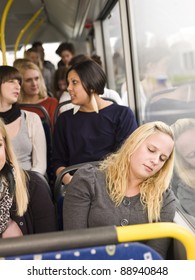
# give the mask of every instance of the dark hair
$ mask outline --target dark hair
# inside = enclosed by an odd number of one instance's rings
[[[66,50],[73,54],[74,56],[75,52],[75,49],[73,44],[72,43],[64,42],[60,44],[56,51],[56,55],[57,54],[60,56],[62,52],[62,51]]]
[[[102,68],[94,61],[90,59],[87,60],[73,65],[68,69],[66,77],[67,83],[68,86],[68,75],[70,71],[74,70],[78,75],[85,90],[89,96],[94,92],[100,95],[104,93],[104,89],[106,82],[106,76]]]
[[[58,81],[61,80],[65,80],[66,82],[66,76],[68,69],[67,67],[63,66],[60,67],[55,71],[54,76],[54,80],[53,78],[54,84],[54,91],[58,91],[59,90]]]
[[[22,77],[18,70],[14,67],[10,66],[0,66],[0,86],[1,84],[13,79],[17,79],[19,82],[21,86],[22,83]]]
[[[36,41],[34,42],[33,42],[32,46],[33,48],[37,48],[38,46],[42,46],[42,42],[40,41]]]
[[[38,53],[37,49],[34,47],[32,47],[28,49],[25,51],[25,55],[27,52],[28,54],[32,52]]]
[[[97,63],[102,67],[102,64],[101,57],[96,54],[95,54],[91,56],[91,59],[95,61]]]
[[[70,60],[69,65],[70,66],[71,66],[78,63],[91,59],[89,57],[83,54],[80,54],[75,56]]]

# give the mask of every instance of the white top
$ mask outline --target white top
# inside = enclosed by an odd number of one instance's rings
[[[111,89],[109,89],[105,87],[104,90],[104,94],[102,95],[100,95],[100,97],[104,97],[109,98],[116,102],[116,103],[120,105],[124,105],[122,100],[118,93],[115,91]],[[65,101],[71,100],[70,97],[69,93],[66,91],[64,92],[63,92],[60,98],[59,103],[61,103]],[[64,105],[60,108],[60,113],[61,113],[68,110],[73,108],[75,106],[71,103]]]
[[[20,111],[22,112],[21,119],[21,126],[19,131],[17,135],[12,140],[13,147],[20,165],[24,170],[29,170],[36,171],[44,175],[46,174],[47,162],[47,158],[46,139],[44,129],[40,117],[36,113],[23,110]]]

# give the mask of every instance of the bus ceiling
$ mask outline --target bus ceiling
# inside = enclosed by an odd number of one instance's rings
[[[3,28],[1,25],[1,39],[3,35],[5,40],[6,50],[14,50],[16,47],[19,48],[27,43],[31,43],[35,40],[39,40],[45,43],[66,41],[71,40],[81,40],[86,39],[93,26],[93,21],[97,20],[104,9],[114,1],[106,0],[61,0],[54,1],[52,0],[1,0],[0,4],[1,24],[3,18],[4,24]]]

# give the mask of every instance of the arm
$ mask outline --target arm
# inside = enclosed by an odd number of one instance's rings
[[[69,184],[71,182],[72,178],[72,176],[68,173],[64,175],[62,181],[65,185]],[[56,172],[56,175],[58,175],[61,171],[65,169],[65,167],[59,167]]]
[[[95,197],[95,180],[93,172],[93,167],[87,165],[81,168],[75,173],[71,182],[68,186],[65,194],[63,206],[63,224],[64,230],[69,230],[73,229],[86,228],[88,227],[88,218],[91,206]]]
[[[26,112],[26,116],[27,120],[29,134],[32,142],[32,169],[30,170],[38,172],[44,175],[46,174],[47,160],[47,151],[46,147],[47,147],[45,134],[41,120],[39,116],[35,113],[30,112]]]
[[[59,116],[55,125],[53,139],[53,162],[54,170],[57,176],[66,166],[68,166],[69,160],[69,156],[66,138],[66,125],[61,117],[62,116]],[[70,181],[72,176],[71,176],[68,174],[67,173],[64,177],[63,182],[64,184],[68,184]]]

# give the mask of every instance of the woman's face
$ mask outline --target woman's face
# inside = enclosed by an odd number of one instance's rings
[[[6,161],[5,144],[5,143],[1,133],[0,134],[0,169],[1,171],[4,166]]]
[[[16,79],[11,79],[13,80],[9,80],[1,84],[1,101],[10,105],[11,104],[13,104],[17,102],[19,94],[20,94],[20,89],[21,87],[19,81]]]
[[[142,181],[154,175],[155,174],[162,168],[166,161],[169,157],[172,151],[174,146],[174,142],[170,136],[166,134],[159,131],[158,131],[146,138],[133,154],[131,157],[130,172],[130,174],[131,178]]]
[[[31,53],[27,54],[27,58],[34,63],[39,66],[40,60],[40,54],[37,52],[29,52]]]
[[[59,80],[58,81],[58,87],[60,92],[62,92],[66,91],[67,87],[67,85],[65,79],[61,79]]]
[[[29,69],[25,71],[24,70],[23,77],[23,82],[22,87],[25,94],[28,95],[32,96],[37,95],[40,93],[40,75],[38,71],[33,69]]]
[[[68,88],[67,88],[71,98],[71,102],[76,105],[85,105],[89,103],[90,102],[90,98],[85,90],[77,73],[73,70],[69,72],[68,77]]]
[[[190,128],[190,129],[184,132],[176,139],[175,143],[176,151],[190,166],[195,167],[195,140],[194,142],[195,136],[195,128]]]
[[[70,51],[66,50],[65,50],[61,52],[61,55],[60,55],[63,62],[65,66],[69,66],[68,65],[70,61],[73,57],[73,55]]]

